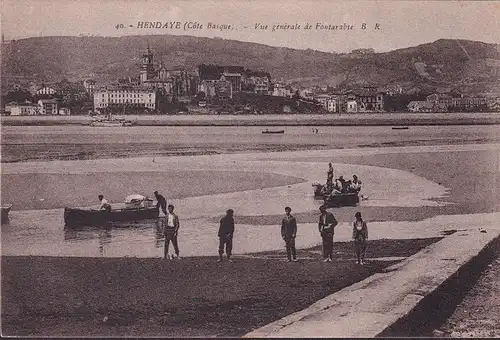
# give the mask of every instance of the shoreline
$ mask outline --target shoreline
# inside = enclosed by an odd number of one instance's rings
[[[317,114],[307,115],[296,114],[252,115],[123,115],[116,115],[136,122],[136,126],[196,126],[211,127],[253,126],[257,127],[266,126],[396,126],[400,125],[411,126],[431,126],[448,125],[452,126],[463,125],[500,125],[500,113],[489,112],[487,113],[397,113],[339,114],[321,115]],[[84,115],[76,116],[15,116],[2,116],[0,121],[3,126],[50,126],[67,125],[88,126],[91,117]]]

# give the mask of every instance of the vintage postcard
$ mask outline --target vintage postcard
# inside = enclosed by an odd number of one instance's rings
[[[3,336],[44,337],[322,337],[340,338],[389,336],[408,337],[500,337],[500,1],[431,1],[193,0],[1,0],[1,330]]]

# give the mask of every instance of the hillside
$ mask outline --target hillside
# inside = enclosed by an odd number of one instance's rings
[[[10,80],[14,77],[35,77],[40,80],[55,81],[63,78],[74,79],[93,77],[100,81],[138,75],[141,55],[149,44],[155,54],[155,63],[161,60],[166,67],[183,66],[192,70],[200,63],[213,63],[225,65],[239,65],[252,69],[270,72],[273,79],[294,80],[299,84],[322,84],[348,86],[359,84],[372,84],[382,86],[396,83],[425,88],[449,87],[466,89],[487,90],[498,86],[500,75],[500,45],[472,41],[443,39],[435,42],[385,53],[361,54],[340,54],[276,47],[253,43],[228,40],[186,36],[157,35],[151,36],[103,37],[43,37],[22,39],[3,46],[2,74]]]

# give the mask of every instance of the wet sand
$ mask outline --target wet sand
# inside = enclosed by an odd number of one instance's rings
[[[282,262],[286,255],[282,251],[255,254],[251,257],[236,257],[234,263],[216,263],[214,258],[185,258],[178,261],[166,261],[159,259],[134,259],[23,257],[2,257],[2,330],[4,335],[17,336],[201,336],[240,336],[256,328],[306,307],[323,297],[361,280],[396,262],[392,257],[408,257],[440,238],[430,239],[369,241],[366,266],[355,265],[352,243],[335,243],[335,260],[331,263],[322,263],[319,246],[298,252],[299,263]],[[388,261],[374,259],[389,256]]]
[[[272,151],[333,149],[352,148],[384,148],[397,146],[496,143],[500,142],[500,125],[491,126],[415,126],[408,130],[393,130],[387,126],[354,127],[324,126],[318,134],[312,133],[310,127],[304,126],[286,127],[284,135],[267,135],[261,133],[262,128],[245,126],[235,127],[135,127],[130,129],[116,128],[108,128],[98,129],[80,126],[30,127],[22,127],[2,126],[2,162],[17,162],[35,160],[77,160],[107,158],[120,158],[144,156],[204,155],[261,151],[266,152]]]
[[[433,334],[434,337],[470,338],[498,338],[500,335],[500,258],[497,257],[474,285],[462,302],[458,305],[449,319],[437,330]]]
[[[276,187],[304,182],[306,179],[266,172],[250,172],[222,170],[217,171],[203,170],[178,170],[166,169],[162,172],[154,171],[143,172],[131,171],[95,172],[90,169],[88,173],[83,174],[73,173],[60,174],[42,173],[10,174],[2,175],[1,189],[3,198],[13,203],[13,210],[28,210],[61,208],[65,206],[85,206],[98,204],[97,195],[101,193],[111,202],[122,202],[125,196],[131,193],[137,193],[154,198],[153,192],[157,190],[168,198],[180,199],[193,196],[217,194],[272,187]],[[224,179],[217,180],[215,185],[213,179]]]

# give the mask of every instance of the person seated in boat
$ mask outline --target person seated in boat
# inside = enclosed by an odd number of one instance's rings
[[[346,188],[346,182],[343,177],[344,176],[340,176],[337,180],[336,178],[335,187],[336,189],[341,192],[345,192]]]
[[[101,204],[99,210],[111,211],[111,206],[108,202],[104,197],[103,195],[98,195],[98,198]]]
[[[359,192],[361,189],[361,184],[362,184],[360,180],[358,179],[357,175],[353,175],[353,179],[351,183],[351,187],[355,192]]]
[[[330,199],[332,196],[336,196],[341,195],[341,191],[338,190],[334,188],[330,193],[329,195]]]
[[[350,180],[349,179],[346,183],[345,192],[348,193],[354,193],[355,191],[352,187],[352,181]]]
[[[339,180],[338,178],[336,179],[335,180],[333,184],[333,188],[337,190],[341,190],[342,186],[342,184]]]

